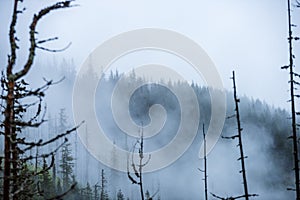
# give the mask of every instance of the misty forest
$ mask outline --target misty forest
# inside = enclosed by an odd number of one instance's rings
[[[61,49],[48,48],[47,44],[55,42],[58,38],[53,36],[46,38],[39,37],[38,24],[48,23],[42,20],[66,11],[73,12],[73,7],[80,8],[76,1],[55,2],[40,8],[28,21],[29,26],[26,31],[18,28],[18,23],[27,12],[23,4],[27,0],[12,0],[7,34],[0,38],[8,37],[8,54],[1,69],[1,93],[0,182],[1,186],[0,195],[2,199],[60,199],[117,200],[204,199],[219,199],[223,200],[246,199],[278,200],[289,199],[300,200],[299,159],[299,121],[298,114],[300,77],[298,73],[297,58],[294,47],[298,45],[299,37],[294,34],[298,21],[293,22],[293,13],[300,12],[300,2],[287,0],[287,27],[281,27],[287,32],[287,38],[282,38],[287,44],[286,54],[289,56],[285,66],[273,66],[282,69],[282,76],[287,77],[286,90],[277,92],[286,92],[289,98],[284,103],[288,104],[287,108],[272,105],[239,90],[239,83],[243,81],[235,71],[228,71],[227,78],[232,87],[225,90],[226,98],[226,118],[220,137],[212,150],[206,153],[207,133],[212,113],[211,88],[196,81],[182,81],[162,80],[148,84],[147,78],[138,76],[133,68],[126,76],[121,70],[111,70],[98,77],[97,66],[90,64],[85,75],[77,76],[78,65],[69,57],[58,59],[55,54],[62,54],[73,45],[67,45]],[[95,95],[95,114],[106,136],[114,146],[107,157],[115,165],[121,165],[116,155],[118,147],[132,154],[136,152],[138,160],[128,157],[127,171],[123,172],[112,168],[99,161],[86,147],[82,141],[89,139],[78,136],[79,129],[89,135],[89,124],[85,120],[80,123],[75,123],[73,118],[72,97],[75,80],[83,78],[88,75],[90,80],[99,80]],[[182,115],[180,102],[172,91],[176,91],[188,101],[187,88],[191,88],[196,95],[200,113],[199,119],[189,118],[188,122],[198,124],[197,134],[188,149],[174,162],[170,165],[152,172],[143,172],[144,168],[152,158],[144,155],[168,144],[176,135]],[[111,108],[111,100],[114,89],[120,82],[124,90],[141,85],[130,96],[128,111],[133,122],[141,127],[139,138],[125,134],[116,124]],[[148,138],[143,137],[143,126],[150,123],[149,111],[152,106],[160,104],[166,112],[166,120],[160,133]],[[24,37],[17,36],[23,32],[28,33],[29,46],[23,45]],[[199,159],[199,148],[204,144],[204,157]],[[39,58],[39,51],[46,52],[47,58]]]

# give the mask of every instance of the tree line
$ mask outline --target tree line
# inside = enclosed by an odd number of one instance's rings
[[[0,158],[2,194],[4,200],[14,199],[126,199],[120,188],[114,197],[110,197],[107,185],[108,181],[102,168],[100,182],[92,185],[88,181],[85,186],[77,183],[76,176],[74,172],[75,160],[69,139],[84,122],[68,127],[65,112],[62,108],[59,114],[59,124],[55,127],[57,133],[48,137],[41,136],[40,138],[27,136],[26,132],[31,134],[31,130],[41,128],[47,122],[46,107],[44,100],[47,90],[54,85],[58,84],[64,80],[55,81],[44,79],[44,84],[36,88],[31,88],[30,83],[26,81],[26,77],[31,70],[35,59],[37,50],[52,52],[64,51],[69,45],[62,49],[50,49],[45,47],[44,44],[58,39],[56,38],[38,39],[37,25],[41,19],[53,11],[70,8],[76,6],[73,1],[64,1],[55,3],[41,10],[34,15],[29,27],[29,47],[27,59],[21,67],[17,65],[17,50],[19,49],[16,25],[19,17],[26,10],[21,7],[22,0],[14,0],[11,21],[9,28],[9,37],[10,51],[7,61],[7,65],[1,76],[2,101],[1,105],[2,113],[1,134],[3,138],[3,154]],[[286,111],[279,109],[272,109],[258,101],[251,101],[242,98],[238,98],[235,80],[235,76],[233,72],[233,104],[228,105],[229,110],[234,110],[237,124],[237,135],[229,136],[223,138],[237,139],[240,153],[241,171],[243,182],[244,194],[228,197],[222,197],[212,192],[211,196],[218,199],[236,199],[243,198],[247,200],[258,195],[249,193],[247,180],[245,159],[242,136],[242,121],[254,121],[270,128],[274,138],[273,151],[280,151],[288,158],[292,151],[293,164],[288,160],[282,168],[284,172],[293,165],[294,177],[294,185],[287,189],[296,193],[296,199],[300,200],[299,177],[298,138],[297,131],[299,126],[296,116],[300,114],[296,109],[296,98],[300,97],[296,92],[298,83],[299,74],[295,72],[295,56],[293,52],[293,41],[300,39],[292,34],[293,25],[291,17],[290,0],[288,0],[288,24],[289,64],[281,68],[289,71],[290,97],[289,101],[291,105],[291,126],[280,125],[280,120],[289,115]],[[178,113],[179,111],[176,99],[171,93],[166,93],[157,84],[143,89],[132,98],[134,107],[131,107],[132,115],[137,120],[143,119],[147,122],[147,108],[159,101],[166,107],[168,112]],[[143,167],[148,161],[143,160],[144,144],[143,133],[137,141],[134,147],[139,153],[139,164],[132,162],[131,167],[135,175],[131,174],[129,168],[127,175],[129,182],[139,185],[141,199],[160,199],[158,192],[150,193],[143,184]],[[208,124],[210,117],[210,102],[207,88],[192,84],[191,86],[194,90],[200,102],[205,98],[205,104],[199,105],[205,114],[201,116],[200,121]],[[108,80],[103,80],[107,87],[112,88],[119,78],[119,74],[111,74]],[[182,82],[168,83],[171,87],[175,87],[183,92],[188,83]],[[239,109],[239,103],[244,100],[248,101],[248,112],[241,113],[243,109]],[[130,85],[144,80],[136,78],[134,73],[127,80]],[[284,137],[288,134],[290,129],[293,134],[289,137],[292,141],[292,147],[285,143]],[[207,184],[207,167],[204,168],[206,185],[204,191],[208,191]],[[231,121],[224,125],[224,129],[234,126]],[[273,161],[281,164],[282,159],[275,156]],[[171,128],[173,124],[166,124]],[[287,180],[282,180],[285,185]],[[297,0],[296,6],[300,6]],[[109,100],[105,97],[103,101]],[[203,129],[203,138],[205,134]],[[263,111],[258,108],[262,107]],[[207,199],[207,192],[205,198]]]

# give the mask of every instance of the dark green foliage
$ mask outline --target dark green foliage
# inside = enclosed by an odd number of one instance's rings
[[[57,181],[56,188],[56,192],[57,194],[61,194],[63,190],[62,191],[62,186],[61,181],[59,178]]]
[[[56,187],[55,183],[56,185],[55,179],[52,178],[49,171],[47,171],[41,176],[43,177],[41,182],[41,186],[43,193],[44,197],[53,197],[57,194],[56,193],[55,189]],[[43,165],[43,169],[46,169],[48,166],[46,161],[44,158]]]

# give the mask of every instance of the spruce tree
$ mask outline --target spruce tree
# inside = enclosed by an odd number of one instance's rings
[[[109,196],[106,187],[107,189],[107,179],[105,175],[104,169],[102,169],[101,172],[101,184],[100,188],[101,188],[100,196],[100,200],[109,200]]]
[[[92,200],[93,196],[92,189],[88,181],[87,184],[85,191],[86,191],[85,195],[85,199],[88,200]]]
[[[120,188],[119,191],[117,193],[117,200],[125,200],[125,198]]]
[[[49,172],[50,171],[46,171],[42,176],[42,178],[41,185],[44,197],[52,197],[56,195],[55,187],[55,183],[52,178]],[[47,159],[44,159],[43,164],[43,168],[44,170],[48,168],[48,166],[46,160]]]
[[[73,173],[74,163],[74,159],[72,155],[72,152],[70,148],[70,143],[66,143],[62,148],[61,154],[60,169],[61,169],[60,172],[62,176],[62,188],[65,190],[70,187],[73,183]]]

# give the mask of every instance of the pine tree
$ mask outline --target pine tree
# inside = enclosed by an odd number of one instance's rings
[[[44,197],[54,197],[56,194],[55,187],[55,183],[52,179],[51,175],[50,175],[49,171],[47,171],[41,176],[43,177],[41,183],[41,185]],[[48,168],[48,166],[46,160],[47,159],[44,159],[43,164],[43,168],[44,170]]]
[[[56,190],[57,194],[61,194],[63,190],[62,189],[61,179],[58,179],[56,185]]]
[[[85,192],[86,192],[85,195],[85,199],[88,200],[92,200],[93,196],[92,189],[90,186],[89,182],[87,182],[87,187],[86,185]]]
[[[70,143],[66,143],[62,148],[61,155],[62,158],[60,162],[60,172],[62,175],[62,186],[64,190],[68,189],[73,183],[73,173],[74,163],[74,159],[72,155],[72,152],[70,148]]]
[[[56,168],[55,161],[52,168],[52,177],[54,188],[55,193],[57,193],[58,192],[57,185]]]
[[[150,199],[150,194],[148,190],[146,190],[145,195],[145,197],[147,200]]]
[[[125,200],[125,198],[120,188],[119,191],[117,193],[117,200]]]
[[[59,124],[58,128],[59,130],[57,131],[62,132],[63,132],[67,130],[68,125],[67,124],[67,117],[65,108],[61,108],[59,114]]]
[[[106,187],[107,189],[107,181],[104,170],[103,168],[101,171],[101,183],[100,190],[101,188],[100,196],[100,200],[109,200],[109,196]]]
[[[100,198],[100,197],[99,193],[98,188],[100,188],[100,187],[97,182],[94,186],[94,198],[95,200],[99,200]]]

